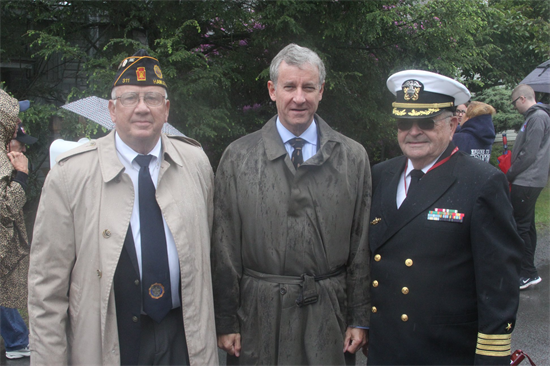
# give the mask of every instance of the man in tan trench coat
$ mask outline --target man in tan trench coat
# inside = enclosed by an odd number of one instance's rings
[[[216,175],[216,186],[212,260],[218,346],[228,353],[227,364],[291,365],[296,364],[335,365],[354,361],[353,354],[366,343],[366,328],[369,324],[369,313],[367,233],[371,190],[371,178],[367,153],[360,144],[334,131],[315,113],[323,93],[325,73],[324,64],[315,52],[291,43],[272,60],[268,87],[271,99],[276,102],[278,113],[261,130],[233,142],[224,153]]]
[[[210,264],[210,237],[212,217],[213,175],[208,159],[196,141],[162,134],[161,130],[168,117],[170,103],[167,99],[166,87],[158,61],[142,50],[122,62],[113,85],[112,99],[109,103],[111,117],[117,128],[109,135],[75,149],[60,157],[46,179],[37,216],[31,253],[31,269],[29,275],[29,313],[31,332],[31,365],[114,365],[118,364],[139,365],[210,365],[218,363],[215,334]],[[168,262],[157,261],[156,266],[166,271],[164,276],[151,286],[145,285],[149,260],[143,251],[152,245],[158,245],[155,250]],[[150,214],[139,209],[146,203],[152,205],[162,223],[154,229],[164,232],[157,243],[147,241],[150,227],[141,218]],[[142,173],[154,187],[148,201],[142,198]],[[163,304],[162,315],[146,301],[169,299]],[[151,161],[142,165],[142,156]]]

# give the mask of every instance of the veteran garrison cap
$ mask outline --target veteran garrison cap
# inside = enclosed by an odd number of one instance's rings
[[[394,74],[389,77],[387,81],[387,87],[396,97],[396,101],[391,105],[393,106],[392,115],[397,118],[406,119],[433,117],[441,113],[445,110],[454,110],[455,107],[466,102],[470,99],[470,93],[464,85],[448,77],[436,73],[420,70],[406,70]]]
[[[120,64],[114,80],[113,87],[125,85],[152,86],[159,86],[167,88],[160,66],[159,61],[148,54],[146,50],[140,49],[132,56],[125,58]]]

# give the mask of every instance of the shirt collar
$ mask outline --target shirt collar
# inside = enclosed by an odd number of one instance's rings
[[[438,157],[429,164],[427,165],[421,169],[424,173],[427,173],[432,167],[439,159],[444,152],[444,150]],[[411,160],[409,159],[408,158],[406,173],[405,171],[405,176],[408,176],[412,170],[414,170],[413,164]]]
[[[317,125],[314,119],[308,129],[302,133],[299,137],[303,139],[308,143],[313,145],[317,145],[318,137],[317,129]],[[286,143],[293,138],[297,137],[285,127],[283,126],[278,117],[277,116],[276,126],[279,134],[284,143]]]
[[[122,158],[126,160],[129,164],[133,164],[135,157],[139,154],[125,143],[115,131],[115,143],[116,149]],[[161,139],[159,138],[155,147],[147,154],[153,156],[152,163],[160,158],[161,150]]]

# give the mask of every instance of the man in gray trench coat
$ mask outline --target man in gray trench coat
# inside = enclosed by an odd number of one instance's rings
[[[265,124],[263,128],[232,143],[225,151],[216,174],[215,188],[212,263],[218,347],[228,352],[228,364],[299,364],[336,365],[354,361],[353,354],[367,342],[366,328],[369,324],[369,266],[367,236],[371,188],[371,176],[367,153],[360,144],[334,131],[315,113],[323,94],[325,74],[324,66],[317,53],[291,43],[272,60],[268,87],[271,99],[276,102],[278,114]]]

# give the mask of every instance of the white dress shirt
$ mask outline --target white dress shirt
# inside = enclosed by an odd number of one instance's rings
[[[296,136],[285,127],[283,126],[278,117],[277,116],[276,126],[279,134],[290,157],[295,149],[290,145],[289,141],[294,138],[299,137],[303,139],[305,143],[302,149],[303,158],[304,162],[316,154],[317,150],[318,137],[317,130],[317,125],[314,119],[311,124],[306,131],[303,132],[300,136]]]
[[[139,210],[138,187],[138,179],[140,168],[139,164],[133,160],[139,154],[122,141],[118,134],[115,134],[115,143],[118,157],[125,168],[125,173],[129,175],[133,183],[134,189],[134,205],[130,221],[141,279],[142,273],[141,240]],[[163,221],[166,238],[167,250],[170,273],[172,300],[173,309],[180,306],[179,288],[180,282],[180,274],[179,259],[173,236],[163,216]],[[157,187],[159,172],[162,159],[161,139],[159,138],[157,144],[149,154],[153,156],[150,162],[149,169],[151,177],[155,187]]]

